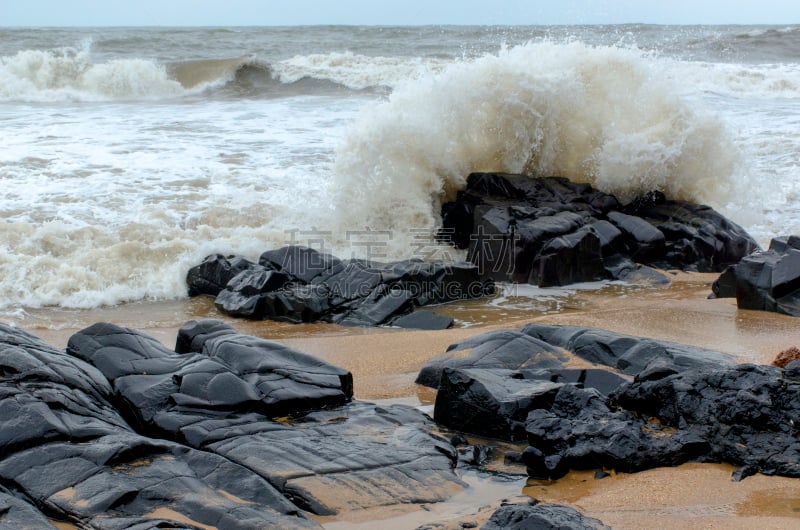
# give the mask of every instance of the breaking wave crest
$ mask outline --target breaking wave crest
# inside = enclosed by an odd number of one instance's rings
[[[99,100],[155,98],[179,95],[185,90],[176,80],[170,79],[165,68],[155,62],[142,59],[122,59],[94,65],[90,60],[88,51],[71,48],[62,48],[53,50],[23,50],[12,56],[0,58],[0,100],[32,101]]]
[[[378,62],[365,71],[359,69],[373,59],[341,54],[298,56],[272,65],[262,62],[254,54],[231,58],[190,60],[164,64],[148,59],[119,59],[93,64],[89,48],[79,49],[66,47],[49,50],[22,50],[12,56],[0,57],[0,101],[56,102],[61,101],[98,101],[162,99],[207,93],[212,95],[266,97],[329,92],[333,90],[359,90],[387,86],[408,75],[414,67],[403,62],[386,59]]]
[[[721,204],[731,195],[740,157],[721,121],[680,98],[680,91],[660,68],[660,60],[636,49],[569,43],[538,42],[502,50],[497,54],[455,64],[437,73],[397,87],[388,100],[368,107],[349,131],[337,153],[335,175],[342,225],[400,229],[436,227],[441,203],[454,197],[471,171],[494,171],[563,176],[575,181],[589,182],[625,201],[652,190],[659,190],[672,197]]]

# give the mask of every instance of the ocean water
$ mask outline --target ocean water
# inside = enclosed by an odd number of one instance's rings
[[[626,26],[550,27],[393,27],[0,29],[0,311],[9,314],[40,307],[88,308],[142,300],[166,300],[185,297],[185,272],[211,252],[236,253],[256,258],[261,251],[295,241],[336,253],[377,258],[458,256],[432,243],[441,203],[453,196],[471,171],[491,170],[562,176],[591,183],[626,200],[651,189],[712,205],[741,224],[765,246],[773,235],[800,233],[800,27]]]

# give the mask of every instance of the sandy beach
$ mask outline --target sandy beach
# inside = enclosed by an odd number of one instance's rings
[[[511,311],[484,301],[437,306],[435,311],[456,316],[463,327],[442,331],[414,331],[373,328],[348,328],[325,324],[303,325],[230,319],[218,313],[208,298],[169,302],[132,304],[88,311],[46,310],[28,313],[14,322],[58,347],[64,347],[72,333],[96,321],[108,321],[148,333],[173,347],[177,328],[189,319],[222,318],[244,333],[274,339],[348,369],[354,374],[356,399],[401,402],[424,407],[434,404],[435,391],[413,384],[418,371],[426,361],[443,353],[450,344],[488,331],[520,327],[527,322],[589,326],[720,350],[734,355],[742,362],[768,364],[780,350],[800,344],[800,328],[794,318],[770,313],[738,310],[733,299],[708,300],[713,274],[669,273],[674,282],[668,287],[636,287],[617,285],[574,292],[558,311]],[[463,477],[470,487],[450,501],[432,506],[352,512],[319,519],[328,528],[372,528],[378,519],[385,530],[411,528],[432,522],[477,520],[475,510],[521,493],[546,502],[567,504],[616,528],[787,528],[800,524],[800,482],[794,479],[759,475],[737,482],[731,481],[732,465],[688,464],[675,468],[660,468],[634,474],[615,473],[604,479],[594,479],[594,472],[574,472],[555,482],[527,480],[523,469],[502,465],[502,455],[491,465],[502,475],[469,472]],[[494,443],[473,439],[477,443]]]

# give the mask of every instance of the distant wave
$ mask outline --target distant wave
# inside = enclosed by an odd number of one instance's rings
[[[394,91],[387,101],[369,107],[351,129],[337,153],[335,189],[341,190],[342,225],[349,226],[433,228],[439,221],[439,206],[464,186],[464,179],[472,171],[502,171],[541,175],[557,175],[593,184],[625,201],[650,190],[660,190],[673,197],[723,203],[732,190],[739,155],[721,121],[683,100],[676,85],[665,75],[658,60],[640,50],[571,43],[538,42],[503,50],[498,54],[456,64]]]
[[[789,63],[800,61],[800,26],[787,26],[783,27],[764,27],[750,28],[739,31],[724,31],[712,34],[694,42],[688,42],[689,48],[701,52],[705,49],[709,52],[705,57],[744,63],[750,62]]]
[[[300,56],[272,65],[262,62],[254,55],[220,59],[201,59],[164,64],[148,59],[121,59],[98,63],[92,63],[89,50],[65,47],[51,50],[23,50],[12,56],[0,57],[0,100],[41,102],[54,101],[95,101],[161,99],[206,93],[211,95],[265,97],[377,88],[391,85],[413,75],[414,67],[407,65],[408,61],[380,58],[376,59],[340,54]]]
[[[90,60],[88,51],[71,48],[61,48],[52,50],[23,50],[14,55],[0,58],[0,100],[32,101],[97,100],[132,99],[173,97],[183,93],[184,89],[177,81],[170,79],[164,67],[155,62],[142,59],[120,59],[94,65]]]
[[[366,56],[347,52],[332,52],[334,53],[301,55],[276,63],[274,69],[276,77],[285,83],[293,83],[305,78],[325,79],[355,90],[386,87],[391,88],[441,70],[453,61],[443,58]]]

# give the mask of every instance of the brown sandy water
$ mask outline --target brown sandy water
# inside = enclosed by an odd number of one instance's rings
[[[416,374],[428,359],[444,353],[448,345],[490,330],[518,328],[529,322],[590,326],[720,350],[737,356],[741,362],[769,363],[781,349],[800,345],[800,320],[771,313],[738,310],[733,299],[709,300],[710,284],[717,275],[675,273],[670,287],[638,287],[614,285],[590,289],[544,291],[544,302],[514,295],[513,286],[497,298],[438,306],[435,311],[456,317],[459,327],[443,331],[346,328],[325,324],[301,325],[231,319],[218,313],[209,299],[133,304],[84,311],[56,309],[32,310],[5,321],[27,329],[55,346],[64,347],[71,334],[95,322],[106,321],[148,333],[172,348],[177,330],[187,319],[222,318],[243,332],[277,340],[353,371],[356,398],[431,406],[436,392],[414,385]],[[525,480],[523,467],[497,466],[503,475],[467,472],[463,479],[471,486],[448,502],[424,506],[407,506],[348,513],[318,519],[329,529],[372,528],[379,523],[383,530],[415,528],[423,523],[449,521],[447,526],[458,527],[459,521],[481,523],[491,512],[491,508],[475,516],[478,509],[521,493],[543,501],[570,505],[617,528],[800,528],[800,480],[759,475],[733,483],[731,465],[688,464],[675,468],[660,468],[634,474],[615,473],[605,479],[595,479],[592,472],[575,472],[553,483]]]

